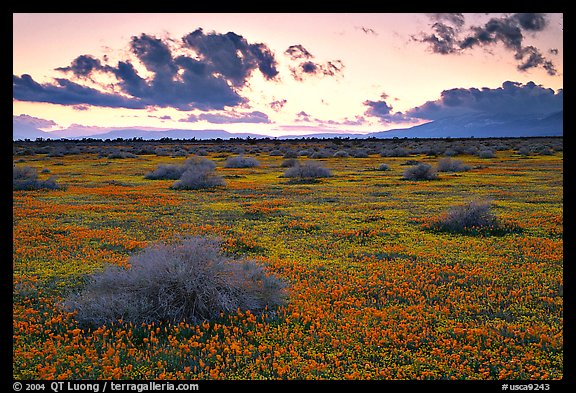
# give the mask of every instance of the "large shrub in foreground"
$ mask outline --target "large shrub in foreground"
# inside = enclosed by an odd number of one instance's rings
[[[286,283],[273,274],[267,274],[263,267],[253,261],[232,259],[221,253],[219,241],[200,237],[192,237],[173,244],[160,243],[148,247],[128,260],[132,267],[126,269],[112,264],[89,277],[85,288],[81,292],[70,295],[63,303],[64,309],[77,312],[76,318],[82,325],[99,326],[120,320],[137,324],[165,321],[175,323],[183,321],[194,323],[219,318],[221,313],[235,313],[238,309],[255,313],[263,311],[267,306],[272,307],[283,304],[286,299]]]
[[[492,205],[490,201],[478,200],[473,201],[460,205],[454,206],[442,214],[428,226],[431,229],[446,232],[454,233],[473,234],[491,234],[496,235],[519,231],[521,229],[513,224],[503,222],[496,217],[492,210]]]
[[[52,176],[46,180],[38,180],[38,173],[37,169],[29,166],[13,166],[13,190],[18,191],[27,190],[50,189],[57,189],[62,188],[56,182],[56,178]]]

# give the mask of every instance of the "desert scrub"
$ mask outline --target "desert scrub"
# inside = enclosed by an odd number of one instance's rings
[[[444,232],[470,234],[492,234],[496,235],[519,231],[519,228],[515,225],[503,222],[496,217],[492,210],[492,205],[491,201],[483,200],[475,200],[461,205],[454,206],[427,225],[425,226],[430,229]]]
[[[284,172],[283,177],[306,181],[313,180],[319,178],[323,178],[332,177],[333,175],[331,171],[320,163],[315,161],[307,161],[303,163],[298,163],[290,168]]]
[[[281,167],[286,168],[294,167],[294,166],[298,164],[298,160],[294,158],[290,158],[285,160],[281,163]]]
[[[224,167],[229,168],[244,168],[259,167],[260,163],[257,159],[249,157],[245,157],[242,155],[232,157],[228,157],[225,162]]]
[[[483,149],[485,150],[480,150],[478,153],[478,157],[481,158],[487,159],[490,158],[494,158],[495,156],[495,154],[493,150],[487,149]]]
[[[439,172],[458,172],[469,171],[472,167],[463,164],[462,160],[454,159],[448,158],[450,157],[446,157],[439,160],[435,169]]]
[[[216,164],[209,159],[196,157],[190,157],[182,165],[165,164],[161,164],[153,171],[146,174],[144,178],[154,180],[163,180],[165,179],[176,180],[170,188],[180,190],[188,190],[219,187],[225,185],[224,179],[215,173]]]
[[[225,182],[223,178],[212,171],[214,170],[192,166],[187,168],[181,176],[170,188],[178,190],[191,190],[209,188],[213,188],[221,186],[225,186]]]
[[[336,151],[333,155],[333,157],[338,158],[345,158],[350,157],[350,154],[345,150],[338,150],[340,151]]]
[[[46,180],[38,180],[38,173],[37,169],[29,166],[13,166],[13,190],[19,191],[22,190],[53,189],[58,189],[62,187],[58,185],[54,176],[52,176]]]
[[[160,164],[156,169],[152,171],[147,173],[144,177],[151,180],[163,180],[167,179],[174,180],[178,180],[186,168],[182,165],[164,164]]]
[[[146,179],[155,180],[178,180],[186,170],[192,168],[198,171],[212,171],[216,168],[216,164],[209,159],[196,157],[191,157],[182,164],[160,164],[155,170],[148,172],[145,176]]]
[[[120,320],[137,324],[157,322],[186,322],[195,324],[216,319],[223,313],[234,313],[240,310],[258,313],[269,307],[274,307],[285,304],[287,284],[277,276],[267,273],[262,266],[253,261],[233,259],[220,252],[220,241],[202,237],[190,237],[173,244],[161,243],[151,245],[129,259],[130,268],[123,268],[116,265],[107,265],[103,271],[95,273],[88,278],[84,289],[69,296],[61,305],[65,310],[77,312],[75,318],[83,326],[103,326]]]
[[[403,175],[403,179],[408,180],[433,180],[438,178],[436,171],[432,167],[431,165],[423,163],[419,163],[419,164],[409,167],[404,171]]]

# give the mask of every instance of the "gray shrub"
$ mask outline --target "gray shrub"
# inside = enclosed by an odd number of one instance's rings
[[[160,164],[154,171],[148,172],[145,176],[146,179],[155,180],[161,180],[165,179],[176,180],[180,178],[186,169],[185,165],[164,164]]]
[[[176,180],[180,178],[186,170],[191,169],[195,171],[212,171],[216,168],[216,164],[209,159],[197,157],[191,157],[182,164],[160,164],[155,170],[150,172],[145,175],[145,179],[156,180]]]
[[[452,159],[448,157],[439,160],[435,169],[439,172],[459,172],[468,171],[472,168],[466,165],[460,160],[456,159]]]
[[[294,166],[290,168],[284,172],[283,177],[290,178],[308,179],[323,178],[329,177],[333,176],[331,171],[318,162],[312,161],[307,161],[305,162]]]
[[[188,167],[182,174],[179,179],[171,187],[172,189],[181,190],[190,190],[210,188],[225,186],[225,182],[223,178],[212,171],[201,167]]]
[[[35,190],[42,189],[58,189],[63,187],[58,185],[54,176],[52,176],[45,180],[38,179],[38,170],[29,166],[13,166],[13,190],[16,191]]]
[[[491,201],[475,200],[462,205],[454,206],[447,211],[433,226],[436,229],[448,232],[464,232],[472,230],[491,229],[496,229],[499,225],[497,218],[491,209]]]
[[[431,165],[423,163],[416,164],[418,165],[407,167],[403,174],[403,179],[408,180],[432,180],[438,178],[436,171],[432,167]]]
[[[228,157],[225,162],[224,167],[229,168],[244,168],[259,167],[260,163],[257,159],[250,157],[245,157],[242,155],[232,157]]]
[[[129,258],[130,268],[125,269],[114,265],[108,265],[103,270],[89,276],[83,289],[68,296],[62,304],[65,310],[78,312],[75,317],[80,324],[90,326],[99,326],[116,322],[120,320],[136,324],[158,322],[176,323],[181,322],[198,323],[219,318],[222,313],[232,313],[249,310],[254,313],[262,312],[266,307],[274,307],[284,304],[287,299],[287,284],[274,274],[267,273],[263,266],[253,261],[232,259],[220,252],[220,241],[201,237],[191,237],[172,244],[160,243],[147,247],[140,253]]]
[[[478,157],[481,158],[494,158],[495,156],[495,154],[493,150],[485,149],[478,152]]]

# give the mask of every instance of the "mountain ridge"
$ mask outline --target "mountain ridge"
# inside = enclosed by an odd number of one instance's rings
[[[524,115],[475,113],[439,119],[412,127],[358,134],[344,132],[330,133],[317,133],[302,135],[290,135],[275,137],[250,132],[234,133],[219,129],[197,130],[182,130],[178,129],[154,130],[138,128],[120,128],[98,133],[93,130],[86,135],[62,136],[80,134],[81,130],[68,129],[50,132],[43,131],[28,124],[13,121],[13,140],[18,140],[42,138],[47,139],[69,139],[76,140],[85,138],[102,139],[126,139],[139,138],[150,140],[166,138],[175,139],[190,139],[205,140],[210,139],[253,138],[289,139],[308,138],[348,138],[352,139],[375,138],[463,138],[557,136],[563,136],[563,110],[544,115],[540,114]]]

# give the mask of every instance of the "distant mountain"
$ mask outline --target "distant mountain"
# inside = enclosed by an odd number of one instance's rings
[[[91,138],[100,139],[114,139],[121,138],[125,139],[136,138],[141,138],[145,140],[149,140],[165,138],[176,139],[190,139],[194,138],[199,140],[210,139],[215,139],[219,138],[223,139],[238,138],[263,138],[267,136],[250,133],[233,133],[222,130],[178,130],[178,129],[158,131],[153,131],[137,129],[124,129],[122,130],[116,130],[100,134],[88,136]],[[81,135],[72,139],[82,139]]]
[[[120,138],[124,139],[139,138],[146,140],[151,140],[164,138],[177,139],[190,139],[194,138],[198,140],[213,139],[248,138],[264,138],[267,136],[250,133],[233,133],[222,130],[162,130],[154,131],[135,128],[122,129],[118,129],[95,134],[93,130],[83,135],[82,130],[61,130],[50,132],[45,132],[33,127],[29,125],[25,125],[13,122],[13,140],[22,140],[26,139],[35,140],[36,138],[51,139],[58,139],[62,138],[71,139],[81,139],[85,138],[102,139],[115,139]]]
[[[292,139],[304,137],[311,138],[343,138],[358,139],[371,137],[382,138],[463,138],[553,136],[563,136],[563,110],[549,115],[527,115],[495,114],[478,113],[440,119],[423,124],[403,129],[396,129],[365,134],[339,133],[321,133],[296,136],[282,136],[278,139]],[[121,139],[141,138],[147,140],[166,138],[175,139],[190,139],[194,138],[198,140],[214,139],[247,138],[265,138],[268,136],[251,133],[233,133],[223,130],[182,130],[178,129],[164,130],[148,130],[136,128],[117,129],[97,134],[94,128],[87,129],[87,134],[82,135],[82,129],[70,129],[51,132],[45,132],[25,123],[13,121],[13,140],[24,139],[48,138],[55,139],[63,138],[74,139],[90,138],[101,139]]]
[[[474,137],[478,138],[493,137],[519,137],[542,136],[563,136],[563,111],[547,115],[514,115],[506,114],[490,115],[485,113],[471,114],[441,119],[405,129],[396,129],[368,134],[372,137],[383,138],[403,137],[412,138],[465,138]]]
[[[314,134],[294,135],[290,135],[280,136],[277,138],[285,140],[289,139],[310,138],[321,138],[319,139],[326,138],[328,139],[333,138],[343,138],[358,139],[367,138],[373,135],[370,133],[359,134],[355,133],[312,133]]]
[[[38,138],[54,138],[50,133],[38,129],[31,125],[27,124],[14,120],[13,121],[13,140],[21,139],[22,140],[27,139],[34,140]]]

